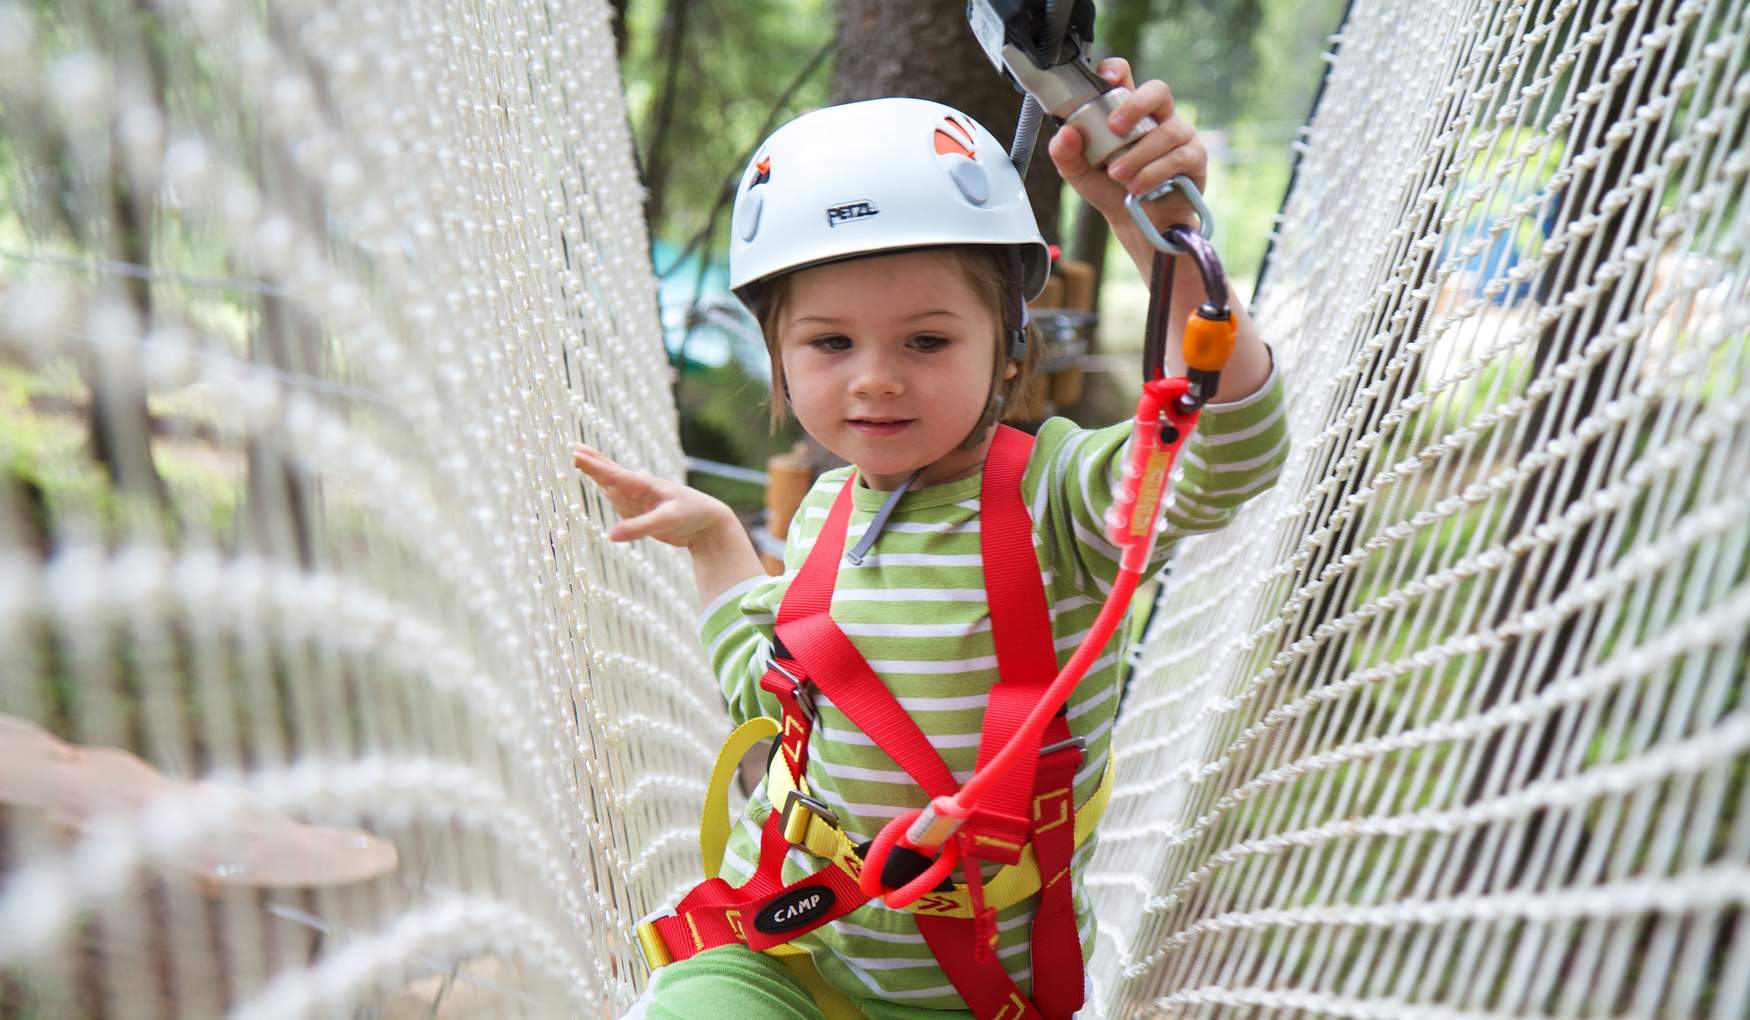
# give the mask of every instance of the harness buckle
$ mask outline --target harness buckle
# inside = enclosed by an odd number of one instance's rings
[[[768,662],[769,667],[788,679],[792,685],[792,695],[812,723],[818,721],[819,714],[810,690],[811,685],[805,677],[799,676],[781,665],[775,657]]]
[[[636,924],[635,929],[636,940],[649,970],[653,973],[658,969],[674,962],[665,942],[655,926],[654,921],[664,917],[675,916],[671,910],[657,910],[647,915]]]
[[[1043,758],[1058,751],[1073,747],[1079,751],[1085,753],[1088,741],[1082,736],[1076,736],[1044,746],[1039,749],[1039,757]]]
[[[840,824],[838,816],[823,802],[796,789],[791,789],[780,814],[780,831],[789,844],[807,849],[807,835],[811,820],[816,816],[836,830]]]

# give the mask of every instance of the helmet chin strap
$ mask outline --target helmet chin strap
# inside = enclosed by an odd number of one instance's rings
[[[1005,402],[1001,387],[1004,369],[1012,362],[1018,366],[1025,358],[1027,342],[1026,330],[1031,318],[1023,293],[1023,269],[1018,251],[1011,247],[1008,254],[1009,286],[1013,318],[1008,320],[1019,323],[1013,327],[1005,326],[1006,356],[998,360],[993,370],[992,380],[984,411],[966,439],[958,446],[959,451],[973,449],[986,440],[990,431],[999,421]]]
[[[987,439],[990,431],[998,421],[1005,402],[1004,396],[1000,391],[1000,368],[992,382],[989,396],[983,413],[967,437],[956,449],[964,451],[975,448]]]

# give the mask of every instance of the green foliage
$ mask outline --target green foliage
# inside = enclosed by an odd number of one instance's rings
[[[1325,66],[1320,57],[1342,16],[1346,0],[1217,0],[1115,0],[1100,3],[1095,52],[1103,56],[1116,39],[1141,75],[1163,77],[1211,147],[1210,201],[1218,222],[1217,241],[1225,262],[1244,294],[1255,278],[1287,186],[1295,133],[1305,121]],[[778,97],[834,31],[830,0],[787,0],[757,6],[698,0],[688,5],[666,139],[659,148],[663,166],[648,166],[670,75],[668,43],[674,18],[685,0],[634,0],[627,6],[629,42],[621,69],[647,185],[662,191],[651,237],[683,245],[703,227],[736,160],[757,138]],[[788,444],[767,438],[761,389],[733,370],[687,377],[678,393],[683,419],[683,445],[692,455],[758,467],[768,451]],[[1113,323],[1100,331],[1103,350],[1126,350],[1138,346],[1146,294],[1122,250],[1111,245],[1100,304]],[[825,102],[832,68],[821,67],[795,92],[779,120]],[[1098,391],[1111,390],[1120,416],[1134,399],[1132,379],[1091,378]],[[721,257],[728,216],[722,215],[715,240],[701,246],[709,257]],[[959,6],[949,6],[941,18],[943,32],[963,29]]]
[[[759,138],[755,136],[781,94],[813,53],[832,36],[833,24],[827,0],[784,0],[756,4],[728,3],[721,0],[635,0],[628,5],[628,48],[622,63],[622,74],[641,163],[649,158],[655,117],[667,74],[666,27],[669,10],[689,5],[676,80],[678,88],[667,146],[666,210],[661,222],[650,225],[652,237],[684,242],[703,225],[725,177],[739,169],[733,161]],[[824,103],[831,68],[822,67],[795,93],[789,106],[796,113]]]
[[[1304,3],[1269,0],[1264,5],[1263,18],[1251,42],[1256,55],[1248,78],[1237,85],[1242,97],[1234,120],[1241,122],[1297,129],[1309,116],[1312,100],[1326,67],[1321,55],[1328,47],[1328,39],[1338,31],[1349,0],[1308,0]]]
[[[1286,194],[1290,171],[1286,147],[1275,128],[1262,123],[1240,122],[1224,133],[1212,160],[1209,202],[1218,224],[1218,238],[1224,266],[1232,277],[1243,284],[1258,278],[1276,216]],[[1241,286],[1241,294],[1250,293],[1251,286]]]
[[[768,457],[788,450],[801,433],[793,420],[774,431],[769,425],[769,391],[764,383],[751,377],[732,361],[724,366],[688,372],[681,380],[676,396],[683,411],[681,426],[682,447],[689,455],[708,460],[763,469]],[[762,504],[763,493],[756,485],[695,474],[688,482],[736,507],[753,507]]]
[[[69,367],[32,374],[8,365],[0,365],[0,461],[8,477],[41,495],[47,520],[38,522],[47,535],[52,521],[64,515],[70,506],[92,508],[105,523],[113,524],[119,515],[115,493],[100,468],[86,456],[83,419],[75,416],[37,413],[33,406],[45,402],[68,403],[84,389]]]
[[[162,529],[166,541],[175,541],[186,523],[212,535],[230,535],[237,513],[244,467],[241,457],[224,444],[194,434],[153,436],[152,459],[170,494],[169,507],[161,507],[144,494],[120,491],[90,454],[85,407],[91,396],[69,362],[61,362],[33,372],[0,363],[0,467],[9,481],[40,497],[43,519],[35,521],[43,535],[63,532],[69,519],[94,527],[113,540],[129,526],[144,523]],[[151,408],[155,420],[174,418],[180,427],[199,420],[199,415],[184,417],[156,399]]]

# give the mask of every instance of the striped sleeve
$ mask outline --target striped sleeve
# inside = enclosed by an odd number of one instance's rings
[[[734,726],[758,716],[781,718],[781,707],[776,699],[759,686],[770,660],[777,609],[789,584],[805,558],[807,547],[801,543],[804,520],[810,508],[828,506],[848,473],[843,469],[822,475],[804,499],[786,534],[785,573],[778,577],[753,577],[725,591],[703,609],[698,630]]]
[[[1275,366],[1259,390],[1234,402],[1206,405],[1193,437],[1180,452],[1165,513],[1165,528],[1155,548],[1151,571],[1167,560],[1173,541],[1186,535],[1214,531],[1228,524],[1243,503],[1267,490],[1277,480],[1288,453],[1284,389]],[[1066,419],[1053,419],[1042,426],[1023,483],[1036,529],[1043,530],[1052,567],[1085,594],[1103,598],[1118,573],[1119,550],[1104,535],[1103,517],[1113,502],[1112,489],[1122,467],[1132,426],[1127,422],[1097,430],[1080,429]]]
[[[763,612],[763,603],[776,578],[754,577],[735,585],[717,597],[702,612],[699,632],[733,724],[738,725],[756,716],[778,717],[781,711],[776,699],[761,689],[759,682],[770,656],[775,612]]]

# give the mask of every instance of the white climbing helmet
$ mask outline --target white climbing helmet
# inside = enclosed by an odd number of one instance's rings
[[[858,255],[910,248],[955,244],[1016,245],[1021,256],[1024,297],[1034,298],[1046,284],[1050,253],[1039,231],[1020,177],[1002,144],[975,120],[943,104],[912,98],[884,98],[824,108],[796,118],[775,131],[756,152],[740,181],[731,224],[730,287],[739,294],[745,286],[786,271]]]

